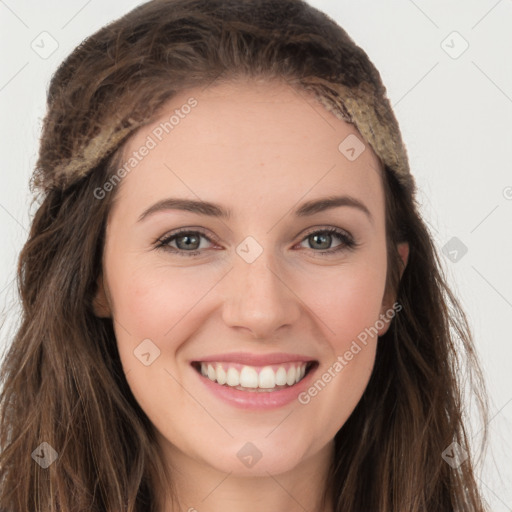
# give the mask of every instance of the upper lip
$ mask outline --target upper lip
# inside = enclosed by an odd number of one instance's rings
[[[229,362],[252,366],[260,366],[273,365],[291,362],[312,362],[316,360],[310,357],[298,354],[284,353],[257,354],[242,352],[219,354],[203,357],[199,359],[194,359],[193,362]]]

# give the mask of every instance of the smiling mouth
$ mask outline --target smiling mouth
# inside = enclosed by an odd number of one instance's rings
[[[259,366],[253,366],[222,362],[203,362],[195,361],[191,365],[200,375],[221,386],[248,392],[273,392],[285,389],[289,389],[297,384],[319,364],[315,361],[302,362],[291,362],[273,365]]]

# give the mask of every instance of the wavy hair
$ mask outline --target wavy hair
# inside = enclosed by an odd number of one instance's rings
[[[446,282],[436,248],[420,213],[400,134],[378,71],[345,31],[324,14],[300,0],[151,0],[87,38],[62,64],[51,79],[38,161],[31,185],[39,194],[40,202],[18,262],[18,287],[23,314],[0,369],[0,509],[6,512],[77,512],[157,512],[156,488],[172,481],[159,452],[152,424],[131,393],[121,365],[111,320],[95,316],[93,302],[100,274],[106,222],[116,191],[97,201],[93,193],[114,175],[123,146],[137,128],[150,122],[173,95],[188,88],[240,77],[285,80],[298,90],[314,92],[319,101],[343,119],[354,123],[382,160],[386,206],[386,230],[388,253],[387,291],[403,306],[379,341],[373,373],[359,404],[335,437],[335,451],[326,492],[330,494],[336,512],[484,512],[484,506],[475,480],[474,464],[464,423],[464,379],[468,379],[485,418],[484,388],[467,320]],[[469,458],[455,469],[444,461],[441,453],[454,441],[469,451]],[[44,470],[30,456],[45,441],[59,453],[57,461]],[[409,259],[401,279],[397,242],[409,242]],[[369,123],[357,124],[363,115]]]

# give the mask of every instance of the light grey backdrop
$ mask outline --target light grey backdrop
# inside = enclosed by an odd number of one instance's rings
[[[331,15],[369,55],[381,73],[403,133],[413,170],[420,188],[419,201],[443,257],[446,271],[470,318],[491,395],[491,448],[486,457],[480,482],[493,512],[512,511],[512,275],[512,0],[484,0],[458,1],[426,0],[358,1],[312,0],[309,2]],[[1,153],[0,176],[0,301],[7,327],[12,331],[18,319],[14,281],[17,255],[28,233],[31,212],[28,180],[35,163],[38,137],[45,106],[45,92],[51,75],[62,60],[73,48],[94,31],[139,4],[139,0],[112,0],[26,1],[0,0],[0,49],[2,60],[0,68],[0,137]],[[5,348],[7,340],[4,328],[0,349]],[[478,425],[474,423],[474,439],[478,439]]]

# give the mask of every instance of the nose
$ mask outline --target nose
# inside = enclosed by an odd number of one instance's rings
[[[256,338],[261,340],[275,338],[278,331],[294,325],[300,317],[302,307],[300,299],[294,293],[292,283],[287,281],[287,275],[275,265],[273,259],[268,255],[271,251],[266,250],[252,263],[247,262],[237,256],[233,269],[229,274],[222,314],[225,324],[232,328],[248,331]]]

